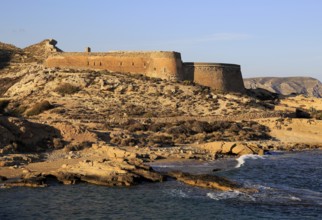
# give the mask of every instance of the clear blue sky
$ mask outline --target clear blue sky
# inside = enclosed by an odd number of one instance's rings
[[[265,76],[311,76],[322,80],[322,0],[155,0],[3,0],[1,4],[0,23],[0,41],[13,44],[20,47],[24,47],[47,38],[55,38],[58,42],[57,46],[66,51],[82,51],[86,46],[90,46],[93,51],[125,50],[167,50],[181,52],[184,61],[200,61],[234,63],[241,65],[244,77]]]

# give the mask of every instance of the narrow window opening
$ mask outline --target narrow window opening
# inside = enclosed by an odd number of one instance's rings
[[[156,71],[158,69],[154,67],[154,71]]]
[[[102,63],[100,61],[99,65],[102,66]]]
[[[132,62],[132,66],[134,66],[134,62]]]
[[[123,63],[121,61],[119,65],[122,66]]]
[[[87,65],[88,67],[90,64],[88,60]]]
[[[95,67],[95,62],[93,64]]]

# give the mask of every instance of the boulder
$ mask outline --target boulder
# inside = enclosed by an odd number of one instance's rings
[[[221,149],[221,153],[227,154],[232,153],[232,149],[236,146],[236,143],[234,142],[222,142]]]
[[[232,145],[231,152],[232,153],[236,155],[240,155],[251,154],[255,153],[248,147],[246,146],[248,145],[241,143],[236,143],[233,147]]]

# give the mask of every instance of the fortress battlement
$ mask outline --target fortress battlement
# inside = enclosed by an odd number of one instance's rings
[[[181,55],[179,52],[169,51],[121,51],[99,52],[90,52],[90,48],[86,48],[87,52],[56,52],[49,56],[45,61],[45,66],[50,67],[78,68],[85,69],[102,69],[114,72],[119,72],[135,74],[142,74],[147,76],[170,80],[189,80],[202,85],[211,87],[212,89],[223,92],[244,92],[244,86],[240,69],[240,65],[220,63],[214,63],[182,62]]]
[[[185,62],[184,64],[187,66],[196,66],[203,67],[201,66],[208,67],[214,66],[219,67],[231,67],[240,68],[240,65],[235,64],[223,63],[215,63],[199,62]]]
[[[132,57],[138,57],[136,56],[149,57],[151,56],[156,57],[168,57],[168,58],[172,57],[176,57],[181,58],[181,54],[179,52],[171,51],[109,51],[107,52],[58,52],[51,55],[52,56],[58,56],[56,55],[65,56],[78,56],[82,55],[95,56],[118,56],[123,57],[121,56]]]

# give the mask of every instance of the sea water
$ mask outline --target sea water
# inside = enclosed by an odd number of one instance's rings
[[[322,219],[322,151],[306,151],[308,152],[284,153],[276,153],[264,156],[257,156],[247,155],[237,159],[227,159],[208,162],[161,164],[155,164],[154,168],[161,171],[174,170],[181,170],[199,174],[203,173],[220,175],[240,183],[247,187],[253,187],[258,189],[259,193],[244,193],[237,191],[225,192],[192,187],[173,180],[161,183],[146,183],[132,187],[119,187],[113,188],[83,184],[67,186],[54,184],[47,188],[22,188],[0,189],[0,219],[131,219]]]

